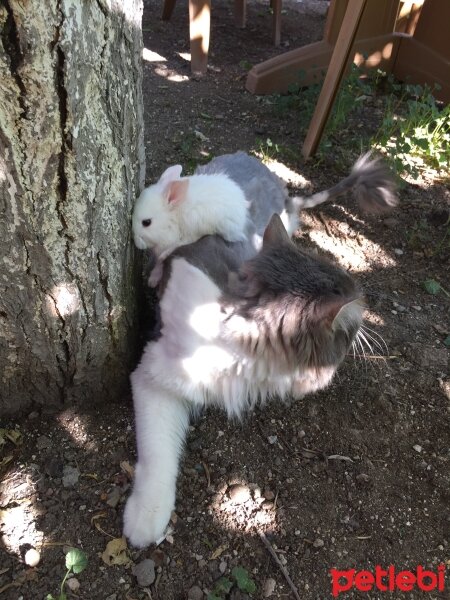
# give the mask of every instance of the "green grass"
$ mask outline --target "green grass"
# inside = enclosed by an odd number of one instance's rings
[[[372,147],[382,153],[397,173],[401,176],[409,174],[415,176],[420,172],[430,168],[441,174],[447,174],[450,163],[450,105],[445,106],[436,100],[431,89],[425,86],[402,84],[380,70],[371,70],[366,74],[353,64],[349,74],[343,81],[336,98],[316,155],[316,160],[320,162],[324,157],[332,155],[334,160],[345,164],[353,161],[355,154],[361,153]],[[322,84],[318,82],[306,87],[302,83],[306,74],[300,71],[298,82],[290,87],[287,94],[273,96],[272,101],[275,111],[279,116],[295,115],[301,134],[305,135],[315,108]]]
[[[372,140],[372,145],[384,153],[400,174],[405,173],[416,175],[428,166],[439,172],[447,170],[450,164],[450,105],[444,106],[437,102],[428,86],[423,87],[418,85],[403,85],[392,83],[393,93],[386,97],[385,110],[385,115],[376,134]]]

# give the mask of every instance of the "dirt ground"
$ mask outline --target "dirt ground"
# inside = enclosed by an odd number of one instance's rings
[[[227,421],[223,413],[209,411],[192,425],[181,471],[172,533],[156,548],[104,553],[108,542],[121,536],[123,506],[129,492],[135,456],[132,407],[129,397],[120,405],[68,409],[56,414],[36,409],[20,421],[1,424],[9,431],[0,454],[2,543],[0,550],[0,599],[34,600],[57,594],[65,572],[64,552],[73,545],[87,553],[88,567],[73,578],[66,597],[93,600],[206,600],[215,589],[217,598],[295,598],[284,575],[259,536],[263,532],[303,600],[331,598],[330,568],[372,570],[378,565],[415,571],[418,564],[435,571],[440,563],[450,565],[450,487],[449,448],[450,384],[448,373],[449,298],[443,292],[430,296],[423,287],[424,280],[434,279],[449,290],[449,247],[436,251],[450,208],[450,193],[443,184],[422,177],[401,189],[401,207],[389,216],[368,218],[360,213],[350,199],[344,206],[324,206],[304,215],[297,242],[328,253],[356,275],[365,290],[368,304],[367,323],[375,340],[385,339],[365,356],[349,356],[330,388],[289,406],[274,403],[256,411],[242,424]],[[190,78],[189,63],[178,54],[188,52],[187,7],[180,1],[169,24],[159,21],[160,3],[147,3],[144,19],[144,45],[158,60],[144,61],[144,98],[146,118],[147,180],[152,182],[169,164],[182,163],[186,170],[217,155],[241,149],[250,152],[271,148],[274,159],[283,164],[293,192],[319,191],[346,175],[331,153],[320,161],[305,162],[299,157],[304,127],[295,113],[277,115],[269,98],[254,97],[243,89],[249,66],[283,51],[321,38],[327,1],[284,2],[281,50],[272,47],[269,2],[248,1],[248,30],[234,29],[231,2],[213,0],[210,70],[205,78]],[[449,598],[449,574],[443,592],[346,592],[341,598]],[[232,572],[236,566],[245,569],[257,588],[250,594],[239,590]],[[40,551],[40,561],[34,569],[24,564],[25,551],[32,547]],[[217,582],[221,576],[234,584],[228,595],[219,593]],[[357,117],[363,125],[374,114],[371,103]],[[281,156],[274,152],[275,144],[291,150]],[[146,576],[154,565],[155,579]]]

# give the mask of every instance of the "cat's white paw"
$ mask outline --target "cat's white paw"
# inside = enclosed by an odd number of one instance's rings
[[[162,537],[170,519],[171,513],[174,507],[174,500],[163,494],[155,502],[153,494],[146,494],[142,492],[133,492],[126,503],[124,514],[124,534],[129,540],[133,547],[143,548],[155,542]]]

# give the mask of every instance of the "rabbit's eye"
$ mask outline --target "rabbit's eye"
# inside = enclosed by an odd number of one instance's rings
[[[146,220],[142,220],[142,226],[145,227],[149,227],[151,225],[152,221],[151,219],[144,219]]]

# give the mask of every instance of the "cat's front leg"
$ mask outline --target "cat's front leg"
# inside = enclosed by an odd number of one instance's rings
[[[150,379],[142,363],[132,375],[132,384],[135,415],[138,460],[136,465],[133,491],[126,504],[124,515],[124,533],[133,546],[142,548],[158,540],[163,534],[175,505],[176,483],[180,456],[189,422],[189,411],[185,402],[174,394],[167,391]]]

